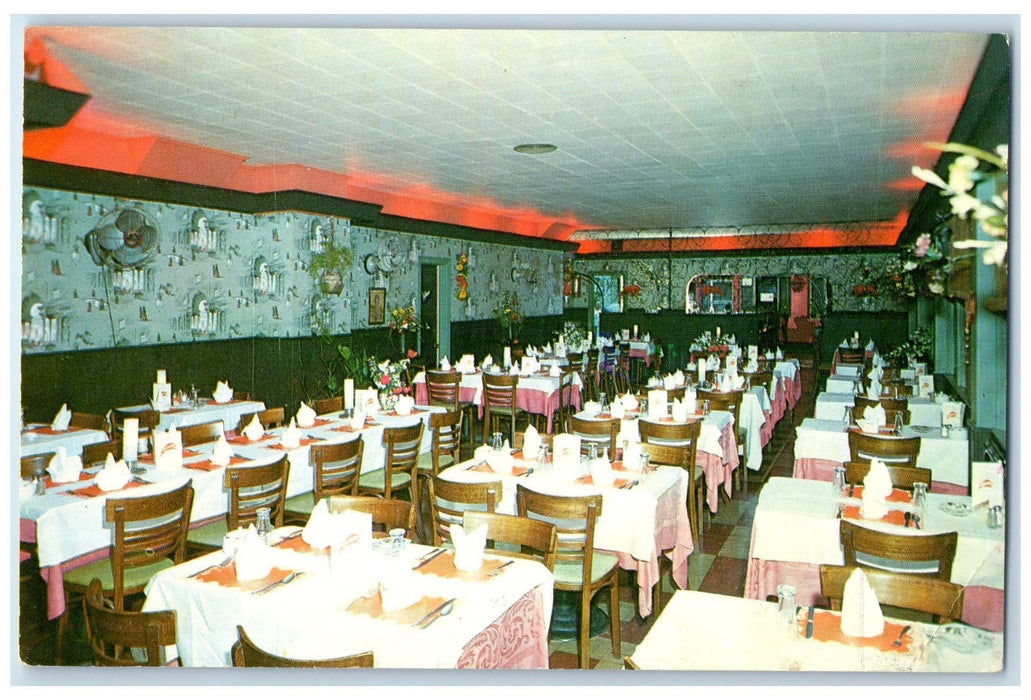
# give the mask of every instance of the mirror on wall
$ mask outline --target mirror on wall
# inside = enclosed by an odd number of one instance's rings
[[[702,313],[723,314],[752,312],[756,310],[756,291],[757,287],[755,278],[738,275],[721,275],[715,276],[697,275],[688,282],[685,306],[685,313]]]

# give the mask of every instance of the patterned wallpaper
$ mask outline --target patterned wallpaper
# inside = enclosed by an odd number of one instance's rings
[[[831,282],[831,307],[833,311],[861,311],[906,310],[910,303],[894,297],[857,298],[851,290],[862,281],[862,269],[883,270],[887,260],[898,257],[893,253],[851,253],[844,255],[785,255],[720,257],[712,255],[696,258],[672,259],[672,303],[674,309],[683,309],[685,305],[685,290],[690,280],[696,275],[726,276],[739,275],[750,277],[808,274],[812,277],[824,277]],[[623,275],[625,284],[638,284],[642,289],[640,296],[626,299],[627,308],[650,310],[667,307],[667,282],[669,261],[657,258],[604,260],[587,258],[574,261],[574,269],[592,275]],[[585,306],[586,296],[567,300],[570,306]]]
[[[452,276],[459,253],[468,253],[469,300],[463,302],[451,295],[452,321],[491,319],[494,302],[505,292],[517,293],[525,316],[561,315],[562,252],[409,234],[353,226],[345,219],[292,212],[254,215],[40,188],[23,189],[21,343],[23,354],[250,337],[292,337],[310,335],[320,322],[336,334],[369,327],[369,288],[387,288],[386,312],[414,301],[419,309],[420,257],[447,258]],[[345,276],[342,295],[323,295],[307,271],[311,256],[329,240],[352,249],[355,257]]]

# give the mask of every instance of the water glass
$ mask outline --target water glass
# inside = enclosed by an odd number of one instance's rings
[[[779,584],[776,589],[778,598],[777,605],[777,615],[793,634],[797,635],[797,623],[796,625],[797,614],[795,602],[796,598],[796,588],[788,584]]]
[[[844,412],[843,426],[846,432],[850,429],[853,423],[853,411],[852,407],[845,407]]]
[[[497,451],[501,451],[503,448],[503,438],[501,432],[493,432],[491,439],[491,445],[493,450]]]
[[[987,517],[987,525],[989,528],[996,529],[1001,527],[1003,523],[1003,514],[1001,505],[993,505],[989,507]]]
[[[926,504],[926,497],[928,490],[928,484],[924,482],[914,482],[913,487],[912,507],[914,514],[919,516],[923,515]]]
[[[834,466],[833,483],[835,493],[840,496],[844,495],[846,491],[846,470],[844,466]]]
[[[406,532],[403,528],[392,528],[389,532],[391,543],[391,551],[393,555],[400,555],[404,550],[407,544],[405,536]]]
[[[605,412],[607,408],[607,394],[604,392],[599,392],[599,401],[600,407],[602,412]]]
[[[706,399],[702,401],[703,415],[708,416],[710,413],[710,401]]]
[[[548,445],[542,443],[539,448],[538,455],[538,465],[543,471],[551,467],[550,458]]]
[[[650,463],[651,455],[646,453],[642,453],[640,460],[640,470],[642,474],[647,474],[652,472],[652,468]]]
[[[259,507],[256,512],[257,517],[255,527],[258,536],[267,544],[272,528],[270,517],[271,512],[269,507]]]

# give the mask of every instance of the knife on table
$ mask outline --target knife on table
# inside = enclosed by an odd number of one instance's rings
[[[417,563],[417,565],[413,567],[413,570],[418,569],[422,567],[428,563],[433,559],[441,554],[445,553],[445,549],[439,548],[427,555]]]
[[[805,639],[812,638],[814,631],[814,606],[810,606],[808,609],[808,615],[806,625]]]
[[[437,617],[439,617],[442,612],[447,606],[451,605],[455,602],[455,597],[445,601],[428,613],[422,618],[412,625],[416,627],[421,627],[433,621]]]

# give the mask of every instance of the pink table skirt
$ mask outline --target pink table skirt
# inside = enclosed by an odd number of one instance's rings
[[[560,400],[558,389],[550,394],[543,391],[518,388],[516,396],[516,404],[519,409],[531,413],[547,416],[547,432],[551,433],[554,412],[558,409]],[[428,394],[425,382],[416,382],[415,387],[415,399],[417,404],[424,405],[428,404]],[[468,387],[460,387],[459,400],[463,403],[471,403],[475,400],[476,389]],[[574,385],[572,392],[571,402],[574,407],[579,409],[581,405],[580,388]],[[478,416],[482,419],[484,412],[484,408],[481,397]]]
[[[833,470],[837,467],[841,467],[842,463],[827,459],[817,458],[801,458],[794,461],[793,477],[812,480],[833,481]],[[932,480],[930,487],[931,492],[944,494],[965,496],[969,494],[968,487],[947,482],[937,481]]]
[[[414,382],[415,396],[415,402],[419,405],[428,405],[429,401],[427,386],[425,382]],[[469,404],[473,403],[476,395],[476,389],[472,387],[459,386],[459,399],[460,403],[465,403]]]
[[[683,489],[684,482],[679,482],[680,486],[669,489],[657,503],[655,546],[651,558],[647,561],[636,560],[626,552],[610,552],[617,556],[620,568],[636,572],[638,591],[638,613],[643,618],[651,614],[653,606],[653,588],[660,579],[659,552],[664,553],[672,562],[672,574],[675,584],[682,590],[688,589],[688,558],[694,549],[689,517],[686,507],[687,493]]]
[[[761,446],[765,447],[768,444],[772,437],[776,422],[773,418],[772,410],[771,412],[764,411],[765,420],[760,429]]]
[[[489,626],[477,635],[464,647],[463,652],[456,665],[457,669],[549,669],[548,636],[550,621],[545,612],[545,591],[539,586],[525,594],[511,607]]]
[[[796,587],[796,606],[825,605],[821,593],[819,564],[762,560],[751,558],[748,564],[745,591],[745,598],[764,600],[771,595],[775,596],[777,585],[788,582]],[[1004,631],[1005,619],[1005,596],[1003,590],[982,586],[973,585],[965,587],[962,621],[972,626],[994,631]]]
[[[644,359],[647,367],[651,367],[651,357],[645,349],[631,349],[628,355],[632,358],[640,359]]]
[[[781,421],[787,411],[787,399],[786,397],[788,381],[783,377],[779,378],[775,397],[771,403],[772,407],[772,414],[774,426]]]
[[[802,393],[801,376],[801,371],[797,370],[794,379],[787,379],[785,383],[785,392],[787,403],[790,408],[794,408]]]
[[[723,450],[723,455],[717,455],[699,450],[696,456],[696,464],[702,469],[706,483],[706,503],[712,513],[718,512],[719,498],[719,488],[721,484],[728,498],[732,498],[733,471],[739,467],[740,459],[737,453],[737,443],[733,424],[729,423],[723,430],[719,442]]]

